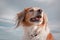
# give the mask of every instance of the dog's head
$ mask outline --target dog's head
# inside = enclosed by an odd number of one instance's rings
[[[43,24],[44,21],[42,21],[46,19],[44,19],[45,17],[43,11],[43,10],[37,7],[28,7],[30,8],[26,8],[21,12],[17,14],[17,22],[18,20],[17,25],[18,27],[21,23],[22,24],[26,26],[29,26],[40,23],[41,24]]]

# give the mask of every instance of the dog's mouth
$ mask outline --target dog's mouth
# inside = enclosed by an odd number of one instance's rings
[[[32,22],[40,22],[41,15],[40,17],[40,15],[35,17],[34,17],[29,20]]]

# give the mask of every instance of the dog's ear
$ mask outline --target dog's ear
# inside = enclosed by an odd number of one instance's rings
[[[42,26],[47,26],[48,19],[46,14],[43,14],[43,19]]]
[[[23,20],[24,22],[25,12],[23,11],[17,14],[17,21],[16,19],[17,23],[17,27],[16,25],[17,28],[22,22]]]

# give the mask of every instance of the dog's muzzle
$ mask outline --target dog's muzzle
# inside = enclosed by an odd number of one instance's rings
[[[31,22],[40,22],[41,15],[39,15],[30,19]]]

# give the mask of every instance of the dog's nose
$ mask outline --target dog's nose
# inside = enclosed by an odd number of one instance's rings
[[[38,14],[41,14],[43,12],[41,11],[43,10],[39,9],[37,10]]]

